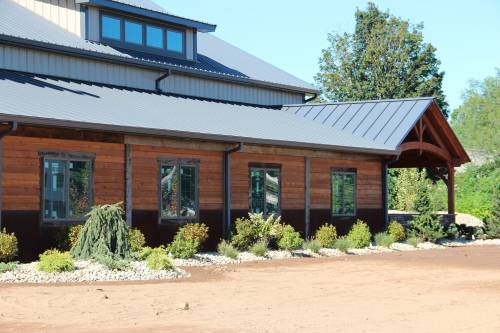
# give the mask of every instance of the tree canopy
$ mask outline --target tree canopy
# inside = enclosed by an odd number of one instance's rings
[[[451,123],[454,130],[466,148],[480,150],[495,155],[500,154],[500,69],[497,69],[495,75],[488,77],[480,82],[472,81],[469,87],[464,94],[464,103],[451,114]]]
[[[435,54],[436,49],[429,43],[424,42],[422,31],[423,24],[413,25],[408,21],[394,16],[387,12],[381,12],[374,3],[369,3],[366,10],[357,10],[355,14],[356,25],[354,33],[328,34],[329,47],[323,50],[319,61],[320,69],[315,78],[323,92],[323,98],[333,101],[340,101],[430,96],[435,97],[444,114],[448,117],[448,108],[442,88],[444,73],[439,69],[440,63]]]

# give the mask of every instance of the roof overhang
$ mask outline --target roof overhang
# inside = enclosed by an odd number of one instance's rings
[[[109,0],[76,0],[76,3],[89,5],[102,8],[123,12],[129,14],[136,15],[163,22],[183,26],[189,28],[195,29],[201,32],[214,32],[216,29],[216,25],[202,22],[166,13],[159,12],[151,10]]]

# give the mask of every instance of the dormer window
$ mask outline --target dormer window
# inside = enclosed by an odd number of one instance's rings
[[[176,57],[185,57],[186,51],[185,31],[174,27],[152,24],[148,22],[142,22],[126,17],[106,13],[101,13],[101,40],[109,45],[141,51]]]

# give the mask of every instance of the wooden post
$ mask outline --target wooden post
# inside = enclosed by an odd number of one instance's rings
[[[131,148],[130,144],[125,144],[125,204],[126,222],[129,227],[133,226],[132,225],[132,167]]]
[[[453,166],[450,164],[448,164],[448,180],[447,184],[448,190],[448,214],[453,215],[455,214],[454,187],[454,175],[455,171]]]
[[[306,156],[304,160],[305,164],[305,218],[305,235],[306,239],[310,238],[310,232],[311,234],[310,225],[310,217],[311,195],[311,190],[310,167],[310,158]]]
[[[0,232],[2,229],[2,218],[3,190],[3,141],[0,137]]]

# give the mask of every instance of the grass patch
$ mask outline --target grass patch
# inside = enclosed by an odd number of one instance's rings
[[[218,253],[229,258],[233,259],[237,259],[238,257],[238,252],[236,248],[232,245],[231,244],[226,242],[227,241],[222,241],[218,246]]]
[[[415,236],[411,236],[406,240],[406,244],[410,245],[414,247],[417,247],[422,241],[421,239]]]
[[[303,244],[303,248],[304,250],[308,250],[313,253],[318,253],[322,246],[321,245],[320,241],[315,239],[310,240],[306,241]]]
[[[389,248],[395,241],[394,237],[391,235],[385,232],[380,232],[382,233],[377,233],[374,237],[375,242],[377,246],[385,247]]]
[[[351,240],[344,237],[340,238],[338,238],[335,243],[335,249],[336,249],[344,253],[347,253],[349,249],[354,247],[354,246]]]
[[[3,273],[14,270],[17,266],[17,264],[13,262],[4,263],[0,262],[0,273]]]
[[[268,248],[268,243],[265,241],[257,241],[250,249],[251,253],[258,257],[263,257],[266,255]]]

